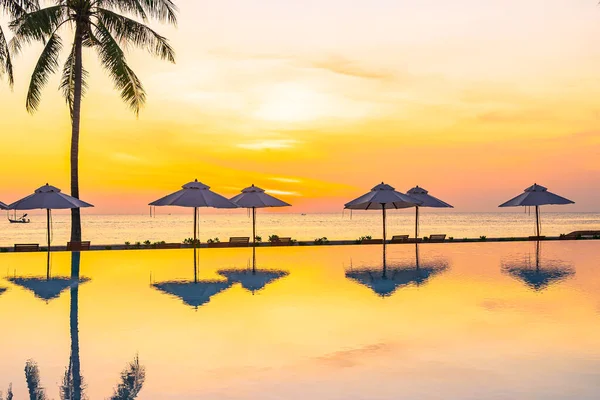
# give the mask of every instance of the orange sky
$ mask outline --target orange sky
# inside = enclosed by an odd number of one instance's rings
[[[180,27],[155,27],[171,39],[177,53],[177,65],[161,62],[135,51],[128,58],[148,91],[148,103],[138,118],[131,114],[90,52],[83,57],[91,76],[89,92],[83,103],[80,186],[82,198],[95,204],[95,212],[147,212],[146,204],[196,178],[228,197],[252,183],[275,192],[296,206],[289,211],[335,211],[382,180],[404,191],[417,184],[456,206],[457,211],[490,211],[535,181],[577,202],[561,211],[600,211],[600,106],[597,99],[600,88],[600,6],[590,0],[507,0],[496,3],[462,0],[447,3],[430,0],[375,0],[356,5],[338,0],[275,1],[225,0],[211,3],[180,0]],[[58,91],[58,77],[54,77],[45,90],[40,111],[31,117],[23,107],[28,78],[41,48],[32,45],[16,62],[17,80],[13,93],[4,82],[0,87],[0,136],[0,201],[12,202],[47,181],[69,192],[68,154],[70,134],[68,111]]]

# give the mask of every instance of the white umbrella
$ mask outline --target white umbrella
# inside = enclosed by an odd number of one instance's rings
[[[453,208],[453,206],[439,199],[428,194],[428,191],[418,186],[417,186],[407,191],[408,195],[413,198],[419,200],[422,204],[416,205],[415,234],[415,238],[419,237],[418,236],[419,218],[419,207],[446,208]]]
[[[345,209],[357,210],[382,210],[383,222],[383,245],[385,251],[386,237],[386,209],[398,209],[414,207],[421,202],[409,196],[396,191],[393,187],[382,182],[382,183],[374,187],[371,191],[360,197],[346,204],[345,205]]]
[[[239,194],[229,200],[237,205],[237,206],[245,208],[252,209],[253,229],[253,246],[255,246],[256,236],[256,208],[281,207],[289,206],[291,205],[264,192],[266,191],[253,185],[250,187],[246,188]]]
[[[223,208],[237,208],[238,206],[226,198],[210,190],[210,187],[196,180],[183,185],[182,189],[148,204],[151,206],[170,206],[189,207],[194,209],[194,222],[193,245],[195,251],[196,246],[198,226],[198,208],[202,207]],[[195,276],[197,272],[195,267]]]
[[[539,237],[541,228],[539,206],[544,205],[555,205],[574,204],[574,202],[562,197],[547,191],[547,188],[537,184],[534,184],[518,196],[500,205],[499,207],[533,206],[535,206],[536,226],[537,237]]]
[[[48,253],[50,250],[51,236],[50,225],[52,209],[70,209],[88,207],[92,207],[94,206],[76,198],[62,193],[61,190],[53,186],[47,184],[37,189],[33,194],[32,194],[9,205],[7,209],[16,210],[47,209],[47,233]]]

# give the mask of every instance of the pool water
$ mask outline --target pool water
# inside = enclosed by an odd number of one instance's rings
[[[129,385],[138,384],[139,399],[596,399],[600,396],[600,241],[572,241],[541,243],[480,243],[388,245],[384,264],[381,246],[325,246],[257,249],[254,272],[251,248],[199,250],[195,277],[193,250],[134,250],[52,254],[49,272],[45,253],[0,254],[0,308],[0,389],[5,393],[11,383],[15,400],[28,398],[25,365],[35,365],[46,397],[60,399],[59,391],[67,374],[67,387],[83,387],[72,398],[123,399],[128,388],[120,373],[130,370]]]

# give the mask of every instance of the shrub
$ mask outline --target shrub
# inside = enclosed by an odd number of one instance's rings
[[[480,236],[480,240],[482,241],[486,241],[487,239],[487,237],[485,236]]]
[[[220,241],[218,237],[213,238],[215,239],[209,239],[208,238],[207,243],[220,243]]]
[[[184,244],[193,245],[194,243],[194,239],[192,238],[185,238],[183,242]],[[197,245],[199,245],[201,243],[199,239],[195,239],[196,246]]]
[[[270,235],[268,239],[270,243],[271,242],[277,242],[279,240],[279,236],[275,234],[271,235]]]
[[[152,245],[150,244],[152,244],[150,240],[146,240],[145,242],[144,240],[144,245],[148,247]]]
[[[423,240],[425,242],[429,240],[429,237],[425,236],[424,235]]]
[[[453,241],[454,239],[454,237],[449,237],[448,239],[449,241]]]
[[[127,249],[128,248],[132,245],[131,244],[129,241],[127,241],[124,243]]]
[[[323,245],[329,243],[327,237],[320,237],[322,238],[317,238],[314,240],[314,244],[317,245]]]
[[[0,248],[0,252],[8,252],[8,248]]]
[[[372,238],[372,236],[368,235],[364,236],[362,236],[358,238],[355,242],[355,243],[359,244],[364,240],[371,240]]]
[[[255,241],[259,243],[262,242],[262,237],[260,236],[255,236]]]

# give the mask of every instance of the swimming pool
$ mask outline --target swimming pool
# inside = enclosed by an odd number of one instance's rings
[[[0,390],[5,392],[11,382],[16,400],[27,397],[24,369],[28,359],[36,361],[42,385],[50,398],[58,398],[64,375],[80,368],[85,394],[91,399],[109,398],[121,380],[120,375],[137,356],[146,375],[138,399],[578,399],[597,399],[600,395],[600,247],[599,241],[543,242],[538,255],[534,243],[491,243],[388,245],[384,273],[381,246],[324,246],[256,249],[256,271],[251,271],[251,248],[202,249],[198,254],[196,283],[192,250],[147,250],[82,252],[79,259],[66,252],[53,254],[48,275],[45,253],[0,254],[0,311],[3,328],[0,343]]]

